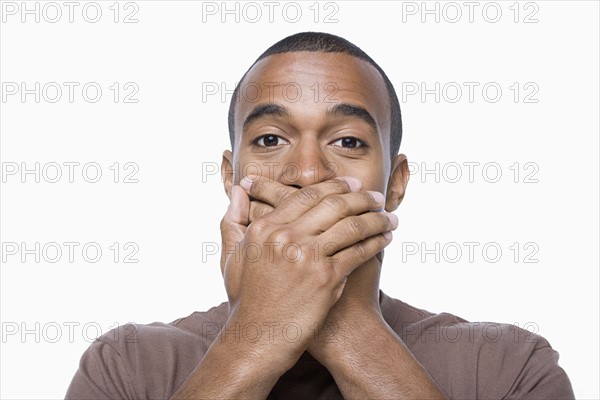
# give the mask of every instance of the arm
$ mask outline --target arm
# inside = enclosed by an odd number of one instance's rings
[[[273,190],[273,183],[266,179],[243,183],[248,194],[238,186],[233,186],[230,206],[221,224],[224,257],[221,266],[230,303],[230,315],[225,327],[202,360],[171,399],[236,398],[266,398],[280,376],[294,365],[312,340],[311,329],[324,321],[329,311],[342,294],[348,275],[357,267],[382,250],[390,242],[390,237],[380,234],[396,228],[385,214],[368,212],[382,206],[383,196],[356,192],[361,184],[356,179],[347,181],[341,178],[289,193]],[[251,324],[279,326],[292,322],[302,334],[298,340],[286,340],[281,330],[252,342],[235,339],[237,326],[247,326]],[[284,194],[277,209],[249,224],[250,196],[259,197]],[[349,226],[363,225],[360,232],[349,232]]]
[[[379,277],[381,268],[382,254],[365,261],[349,275],[341,297],[330,310],[326,320],[319,326],[324,327],[316,339],[312,341],[308,349],[312,356],[328,369],[345,398],[443,399],[447,398],[420,363],[415,358],[402,341],[386,323],[379,308]],[[277,209],[277,200],[256,194],[255,198]],[[398,221],[393,214],[389,214],[393,225],[397,227]],[[262,213],[269,211],[263,208]]]
[[[322,340],[319,344],[319,351],[311,347],[311,351],[331,373],[344,397],[348,399],[365,398],[424,399],[443,399],[447,398],[437,385],[400,339],[381,317],[373,313],[361,314],[354,312],[353,318],[336,323],[337,332],[328,340]],[[361,321],[352,323],[348,321]]]
[[[92,399],[96,400],[123,399],[133,399],[138,398],[134,384],[129,378],[131,372],[126,365],[117,350],[109,343],[98,339],[91,344],[83,354],[80,360],[79,367],[74,376],[65,395],[65,399],[81,400]],[[107,336],[112,335],[112,331],[106,334]],[[115,329],[126,329],[124,326]]]
[[[548,345],[546,345],[535,350],[530,357],[516,382],[518,382],[506,397],[508,399],[551,399],[574,400],[575,397],[571,383],[566,373],[558,364],[559,354]]]
[[[265,399],[281,375],[293,366],[292,359],[287,361],[278,356],[277,344],[271,342],[268,337],[253,343],[237,338],[236,326],[245,326],[234,318],[230,318],[221,332],[220,336],[215,340],[202,360],[184,383],[171,398],[172,400],[197,399],[229,399],[246,398]]]

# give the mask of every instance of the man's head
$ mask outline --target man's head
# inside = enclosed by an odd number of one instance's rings
[[[402,125],[400,105],[393,85],[384,72],[373,59],[358,47],[345,39],[332,34],[316,32],[303,32],[286,37],[273,45],[260,55],[244,75],[240,83],[235,89],[230,104],[228,118],[229,132],[232,150],[235,146],[236,130],[235,121],[236,105],[239,100],[240,90],[248,73],[257,62],[269,56],[276,54],[299,52],[338,53],[353,56],[369,63],[379,72],[386,86],[386,90],[389,97],[391,115],[389,128],[390,136],[390,154],[392,159],[398,153],[402,137]]]
[[[259,57],[246,73],[234,92],[229,113],[229,129],[233,153],[225,151],[222,169],[226,192],[244,176],[253,174],[267,176],[288,185],[302,187],[339,176],[354,176],[362,181],[364,189],[380,191],[386,195],[386,209],[394,210],[402,199],[408,179],[407,159],[402,155],[397,155],[402,135],[400,108],[393,86],[383,71],[367,54],[346,40],[330,34],[307,32],[290,36],[273,45]]]

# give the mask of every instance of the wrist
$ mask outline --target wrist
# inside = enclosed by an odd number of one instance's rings
[[[387,335],[389,327],[379,312],[371,310],[367,310],[363,312],[357,312],[352,318],[328,322],[324,324],[316,335],[308,350],[311,354],[316,359],[329,370],[336,367],[345,365],[349,362],[353,363],[362,354],[370,352],[369,348],[376,346],[376,342]]]
[[[235,360],[239,360],[238,364],[242,369],[261,370],[277,379],[288,370],[293,367],[303,352],[297,341],[289,340],[290,333],[285,329],[284,324],[273,322],[263,321],[259,318],[240,317],[234,311],[230,316],[213,343],[229,355],[233,355]]]

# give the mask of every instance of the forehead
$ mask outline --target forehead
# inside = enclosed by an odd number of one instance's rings
[[[301,52],[292,52],[268,56],[254,65],[239,86],[235,120],[236,131],[240,131],[246,116],[260,103],[278,103],[290,109],[292,113],[303,113],[307,114],[324,112],[338,103],[347,103],[363,107],[372,114],[382,135],[389,138],[390,116],[390,103],[385,82],[375,67],[368,63],[353,56],[341,53]]]

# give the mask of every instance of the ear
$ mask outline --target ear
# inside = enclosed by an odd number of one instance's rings
[[[389,212],[395,211],[402,201],[403,200],[410,176],[407,158],[403,153],[395,156],[392,162],[390,175],[387,188],[385,210]]]
[[[234,180],[233,173],[234,173],[233,166],[233,153],[229,150],[224,150],[223,155],[221,166],[221,175],[222,181],[224,185],[224,189],[229,199],[231,200],[231,191],[233,184],[233,178]]]

